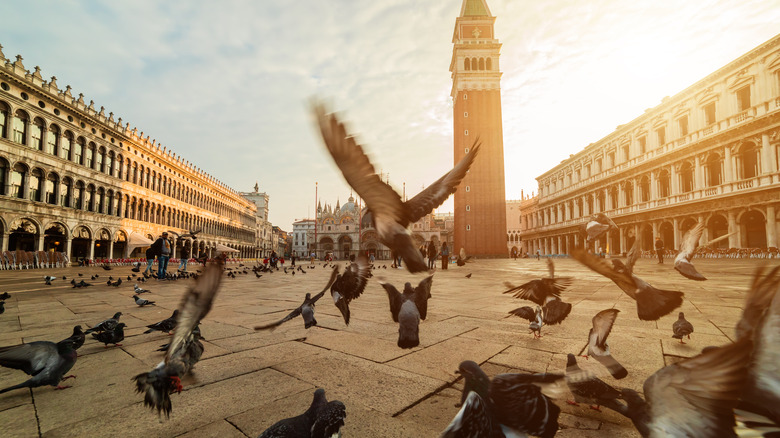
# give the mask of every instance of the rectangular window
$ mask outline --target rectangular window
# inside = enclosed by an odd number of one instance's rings
[[[646,151],[646,138],[647,137],[643,136],[638,138],[638,151],[640,155],[643,155]]]
[[[624,147],[623,145],[623,159],[624,161],[628,161],[630,158],[630,149],[629,145],[625,145]]]
[[[611,167],[615,166],[615,152],[613,151],[608,154],[608,166]]]
[[[662,146],[666,143],[665,136],[665,127],[660,127],[656,131],[655,130],[658,143],[658,146]]]
[[[13,122],[13,141],[20,144],[26,144],[25,131],[25,121],[17,117],[14,117]]]
[[[603,169],[602,164],[603,166],[602,160],[603,159],[599,158],[595,160],[596,169],[595,170],[596,173],[600,173]]]
[[[464,118],[467,118],[468,116],[468,112],[464,112]]]
[[[82,148],[81,144],[77,143],[76,142],[73,148],[73,161],[79,164],[81,164],[82,156]]]
[[[7,119],[6,112],[1,109],[0,110],[0,138],[4,138],[5,136],[5,132],[7,123]]]
[[[750,90],[750,86],[748,85],[736,91],[737,103],[739,113],[746,110],[751,107]]]
[[[688,116],[684,116],[678,119],[678,124],[680,133],[680,137],[688,135]]]
[[[585,167],[585,172],[583,176],[585,178],[589,178],[591,175],[591,165],[589,164],[588,163]]]
[[[468,130],[465,130],[464,133],[464,135],[468,136],[469,134]]]
[[[41,127],[34,123],[31,125],[31,129],[32,147],[38,150],[42,150],[42,145],[43,147],[42,140],[41,136],[42,134]]]
[[[47,142],[46,152],[50,154],[55,154],[56,150],[57,142],[57,133],[53,131],[49,131],[47,137]]]
[[[715,102],[705,105],[703,109],[705,122],[705,126],[711,125],[715,123],[716,112],[715,111]]]
[[[85,160],[84,165],[89,168],[92,168],[93,158],[93,151],[89,146],[86,150],[85,155]]]

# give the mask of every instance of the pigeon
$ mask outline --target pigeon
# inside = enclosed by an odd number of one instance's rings
[[[205,339],[201,334],[200,326],[199,324],[193,329],[192,333],[193,337],[198,340],[205,340]],[[166,352],[170,344],[166,343],[167,344],[163,344],[155,351],[159,351]]]
[[[7,292],[2,292],[4,293],[0,294],[0,300],[6,300],[10,298],[12,296]]]
[[[463,361],[456,372],[464,377],[465,381],[461,399],[462,408],[441,436],[446,437],[471,437],[516,436],[520,434],[528,434],[545,438],[552,437],[557,433],[560,408],[554,404],[545,392],[558,394],[560,390],[557,383],[563,381],[564,376],[559,374],[499,374],[491,380],[474,361]]]
[[[133,298],[135,302],[138,306],[143,307],[147,305],[156,305],[154,301],[151,301],[141,298],[137,295],[133,295]]]
[[[131,270],[132,272],[136,272],[136,273],[140,272],[141,263],[139,262],[135,262],[133,263],[133,267]],[[129,278],[128,279],[129,281]]]
[[[602,259],[579,248],[572,249],[571,256],[592,270],[610,279],[623,291],[637,302],[637,312],[639,319],[646,321],[654,321],[671,312],[682,304],[684,294],[678,291],[664,290],[657,289],[632,273],[633,267],[640,254],[639,245],[640,239],[636,239],[636,243],[629,253],[626,264],[617,259],[612,259],[612,266]]]
[[[0,366],[21,370],[32,377],[25,382],[2,389],[0,393],[4,393],[19,388],[32,388],[46,385],[55,386],[55,389],[65,389],[69,386],[60,386],[60,381],[76,377],[72,375],[64,376],[75,364],[77,356],[73,340],[68,338],[57,343],[46,341],[37,341],[25,344],[0,348]]]
[[[430,291],[432,283],[433,276],[431,275],[422,280],[419,284],[417,288],[413,288],[410,282],[405,283],[403,295],[393,286],[387,283],[380,282],[381,286],[385,289],[389,299],[391,313],[394,321],[399,323],[399,335],[397,345],[403,349],[412,348],[419,345],[419,324],[421,319],[424,320],[427,315],[427,302],[431,295]]]
[[[92,336],[97,340],[105,344],[103,348],[107,348],[109,343],[117,346],[121,346],[120,342],[124,339],[124,331],[125,323],[119,323],[113,330],[109,331],[105,331],[97,333],[92,333]]]
[[[750,428],[776,432],[780,431],[780,351],[777,347],[780,336],[780,296],[777,292],[780,287],[780,267],[775,267],[768,272],[763,268],[757,269],[747,297],[742,317],[737,326],[737,340],[752,339],[754,348],[749,367],[748,380],[736,411],[737,419],[744,423]],[[758,427],[752,423],[757,423]]]
[[[78,350],[84,343],[86,338],[85,334],[82,330],[81,324],[74,326],[72,335],[65,339],[72,341],[74,350]]]
[[[103,269],[109,271],[107,270],[112,270],[112,267],[107,264],[104,264],[100,266],[103,268]]]
[[[703,281],[707,279],[696,270],[691,261],[699,247],[699,241],[704,229],[704,224],[701,221],[685,233],[679,252],[675,258],[673,267],[685,277],[692,280]],[[736,233],[732,233],[721,236],[706,243],[704,247],[725,239]]]
[[[587,353],[586,358],[592,356],[609,370],[610,374],[616,379],[620,379],[625,378],[628,374],[627,370],[616,360],[611,355],[610,350],[606,340],[611,331],[613,325],[619,311],[618,309],[606,309],[596,314],[592,319],[592,327],[589,332],[588,339],[588,343],[581,349],[580,354],[587,348]]]
[[[323,388],[317,388],[314,393],[313,401],[307,411],[300,415],[278,421],[258,436],[260,438],[304,437],[321,438],[336,436],[341,437],[340,429],[345,425],[344,421],[347,415],[345,405],[340,401],[336,400],[328,402]]]
[[[606,383],[597,377],[589,375],[579,368],[575,356],[570,353],[567,356],[566,377],[567,385],[574,396],[575,402],[566,400],[568,404],[575,405],[579,403],[589,403],[591,409],[601,412],[600,406],[607,406],[614,410],[619,410],[626,407],[617,401],[621,397],[621,392]]]
[[[0,314],[3,314],[5,311],[5,306],[4,308],[5,303],[4,301],[0,301]]]
[[[202,230],[203,229],[191,230],[191,229],[186,233],[181,235],[181,238],[191,238],[194,240],[198,239],[196,238],[197,234],[201,232]]]
[[[328,290],[329,290],[336,279],[338,272],[338,268],[334,266],[329,280],[325,288],[319,293],[312,297],[310,293],[306,293],[303,303],[282,319],[272,323],[260,326],[256,326],[254,330],[261,330],[274,329],[283,323],[288,321],[302,314],[304,321],[304,327],[307,329],[318,324],[314,316],[314,310],[315,304],[324,294]]]
[[[148,330],[145,331],[144,334],[153,333],[151,332],[158,331],[170,333],[175,329],[176,325],[177,318],[179,313],[179,309],[175,309],[170,317],[165,319],[161,321],[147,326]]]
[[[123,282],[121,278],[118,278],[116,281],[112,282],[109,279],[108,281],[108,285],[115,287],[119,287],[122,283]]]
[[[596,215],[592,216],[590,220],[582,226],[587,237],[586,241],[591,242],[597,239],[612,229],[618,229],[617,225],[608,217],[604,213],[599,213]]]
[[[74,288],[80,288],[89,287],[93,285],[89,283],[88,283],[83,280],[81,280],[81,281],[77,283],[74,281],[72,281],[73,287]]]
[[[456,262],[457,266],[463,266],[467,263],[472,261],[472,256],[467,256],[464,248],[461,248],[458,256]]]
[[[204,350],[204,346],[194,331],[200,322],[208,313],[218,292],[222,278],[222,271],[221,262],[216,262],[209,265],[193,286],[186,292],[180,305],[175,332],[166,352],[164,360],[148,373],[142,373],[135,376],[136,392],[144,394],[144,405],[157,411],[158,415],[162,413],[169,417],[172,410],[170,394],[175,391],[180,392],[183,388],[181,384],[181,378],[185,376],[199,360]]]
[[[694,330],[694,329],[691,323],[685,319],[683,312],[679,312],[678,316],[678,320],[674,322],[673,327],[673,333],[672,338],[679,339],[681,344],[684,344],[683,337],[687,336],[690,340],[690,335]]]
[[[631,419],[636,428],[643,437],[686,437],[717,438],[727,436],[734,436],[735,417],[733,411],[748,380],[748,370],[753,343],[748,337],[728,345],[712,349],[693,357],[662,368],[644,381],[643,390],[646,401],[634,390],[624,388],[620,393],[627,406],[617,411]]]
[[[421,218],[443,203],[455,190],[468,171],[480,148],[479,140],[476,140],[469,153],[450,171],[411,199],[405,202],[397,192],[377,175],[374,168],[362,148],[353,137],[347,134],[345,126],[339,121],[335,114],[327,114],[323,105],[315,102],[313,109],[326,147],[347,182],[365,202],[368,218],[374,226],[381,242],[403,258],[409,272],[414,273],[427,271],[427,264],[411,238],[411,234],[407,227]]]
[[[84,334],[88,334],[93,332],[112,331],[117,326],[119,322],[119,318],[122,316],[122,312],[116,312],[113,317],[103,321],[99,323],[93,327],[86,330]]]
[[[540,306],[537,306],[535,310],[528,306],[523,306],[509,312],[510,316],[512,315],[520,317],[529,321],[529,329],[534,336],[535,339],[541,338],[541,329],[543,325],[542,310]]]
[[[363,253],[355,259],[357,260],[347,267],[343,275],[337,275],[336,279],[330,288],[330,292],[336,306],[340,311],[344,319],[346,325],[349,325],[350,317],[349,303],[360,296],[365,289],[370,272],[367,258]]]
[[[47,285],[52,285],[52,281],[57,279],[57,277],[51,276],[45,276],[44,278],[46,286]]]
[[[139,287],[137,283],[135,283],[134,286],[134,291],[136,294],[149,293],[150,293],[150,291]]]
[[[514,297],[532,301],[540,306],[544,306],[549,299],[560,298],[561,292],[571,285],[573,279],[570,277],[554,277],[554,265],[551,258],[547,258],[547,264],[549,273],[549,277],[539,279],[535,279],[516,287],[506,281],[505,286],[511,288],[502,293],[507,294],[512,293]]]
[[[94,280],[98,277],[94,275],[92,277],[91,275],[91,280]]]

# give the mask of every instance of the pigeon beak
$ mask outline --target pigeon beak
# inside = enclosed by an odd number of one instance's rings
[[[459,370],[455,370],[455,374],[460,375],[461,374]]]

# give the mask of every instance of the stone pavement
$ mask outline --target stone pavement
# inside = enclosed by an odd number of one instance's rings
[[[505,372],[563,372],[567,352],[577,353],[585,343],[593,314],[613,306],[621,311],[609,339],[612,354],[629,369],[629,377],[616,382],[594,361],[578,361],[610,384],[641,390],[643,381],[660,367],[699,353],[703,347],[732,341],[746,290],[756,266],[779,264],[779,260],[697,259],[695,264],[710,281],[694,283],[673,271],[671,264],[659,265],[650,259],[640,259],[634,272],[657,287],[682,290],[687,296],[681,309],[696,328],[691,340],[683,346],[670,335],[678,311],[653,323],[637,319],[635,303],[610,282],[569,259],[556,259],[557,275],[576,277],[562,298],[575,306],[563,324],[542,329],[543,339],[533,339],[524,320],[505,317],[510,309],[531,304],[502,294],[504,280],[517,284],[548,274],[544,260],[481,260],[435,273],[427,320],[420,327],[421,346],[407,351],[396,347],[398,325],[392,322],[387,297],[378,280],[390,282],[400,289],[407,280],[415,284],[425,277],[389,268],[376,270],[363,296],[351,304],[352,320],[348,328],[327,293],[315,310],[319,325],[306,331],[299,317],[273,331],[255,332],[252,326],[280,319],[300,304],[305,292],[319,292],[330,273],[318,263],[307,274],[287,275],[280,271],[257,279],[252,273],[225,280],[214,307],[202,324],[205,353],[191,375],[183,380],[185,391],[172,395],[173,413],[168,421],[143,407],[141,395],[135,393],[131,376],[151,370],[163,357],[155,349],[170,338],[163,333],[143,334],[146,325],[168,317],[192,280],[144,283],[159,306],[139,308],[133,303],[132,281],[115,288],[106,286],[107,276],[131,275],[130,266],[106,271],[96,267],[11,271],[0,271],[0,291],[12,294],[0,319],[0,347],[39,340],[57,341],[69,336],[74,325],[91,326],[121,310],[127,327],[123,347],[107,348],[90,338],[80,350],[70,390],[56,391],[51,388],[21,389],[0,395],[0,421],[3,437],[84,437],[118,435],[128,437],[254,437],[279,419],[300,414],[309,406],[315,387],[325,387],[327,398],[344,401],[348,414],[343,432],[346,437],[437,437],[456,414],[462,382],[454,372],[461,360],[476,360],[490,376]],[[584,406],[568,406],[562,399],[559,437],[639,437],[628,420],[606,409],[601,414]],[[28,378],[22,371],[0,368],[0,387],[11,386]],[[79,273],[96,287],[73,290],[68,281]],[[45,287],[43,275],[68,276]]]

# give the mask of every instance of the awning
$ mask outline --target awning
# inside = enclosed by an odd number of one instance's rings
[[[150,246],[154,243],[143,235],[135,232],[131,232],[128,237],[126,252],[125,257],[134,251],[133,250],[139,247],[146,247]]]
[[[218,252],[225,252],[227,253],[240,252],[239,250],[228,247],[228,246],[217,243],[216,246],[215,250]]]

